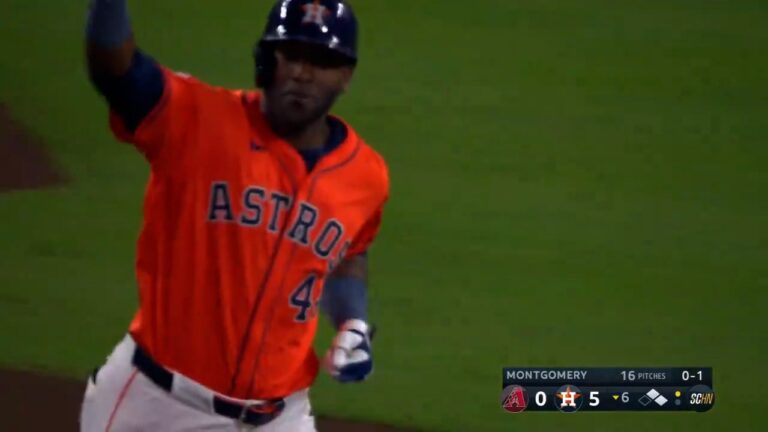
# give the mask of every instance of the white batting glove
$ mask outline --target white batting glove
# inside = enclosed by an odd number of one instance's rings
[[[351,319],[342,324],[325,356],[324,365],[329,374],[341,382],[354,382],[363,381],[372,371],[373,367],[371,345],[371,330],[368,324],[358,319]]]

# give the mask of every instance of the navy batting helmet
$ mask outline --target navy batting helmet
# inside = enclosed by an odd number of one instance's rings
[[[345,58],[351,66],[357,63],[357,21],[351,6],[343,0],[279,0],[271,10],[262,36],[254,49],[258,87],[267,87],[271,81],[274,73],[274,43],[282,41],[297,41],[315,44],[331,50]]]

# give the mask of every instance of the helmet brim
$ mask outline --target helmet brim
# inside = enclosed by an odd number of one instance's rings
[[[302,35],[280,35],[268,34],[261,38],[261,43],[274,43],[295,41],[296,42],[301,42],[313,45],[327,49],[341,55],[348,60],[350,64],[355,65],[357,62],[357,57],[354,52],[338,44],[338,39],[332,35],[328,38],[322,40],[314,37],[310,37]]]

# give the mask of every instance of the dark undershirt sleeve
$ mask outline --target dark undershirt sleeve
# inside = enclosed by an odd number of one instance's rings
[[[150,57],[136,49],[130,68],[123,76],[116,77],[105,74],[92,73],[90,77],[92,82],[98,91],[105,97],[113,111],[120,116],[130,132],[134,132],[145,117],[150,113],[160,100],[164,90],[164,77],[160,66]]]

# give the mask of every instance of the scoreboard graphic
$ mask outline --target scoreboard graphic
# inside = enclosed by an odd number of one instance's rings
[[[502,389],[500,401],[503,410],[512,413],[536,411],[558,411],[566,413],[589,411],[641,411],[704,412],[712,409],[715,399],[711,367],[653,368],[634,368],[630,367],[600,368],[579,367],[569,368],[557,368],[507,367],[502,370]]]

